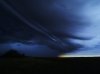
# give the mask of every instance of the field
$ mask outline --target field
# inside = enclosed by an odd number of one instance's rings
[[[6,74],[10,73],[8,74],[13,73],[18,74],[27,73],[31,73],[35,71],[39,72],[43,70],[44,69],[45,71],[45,68],[49,70],[49,68],[55,69],[56,66],[60,64],[61,64],[58,60],[52,59],[50,59],[46,58],[48,59],[44,58],[45,59],[41,58],[1,58],[0,61],[0,71],[4,73],[8,73]]]
[[[69,72],[73,72],[74,70],[79,71],[79,69],[84,70],[83,67],[84,69],[85,64],[91,66],[95,67],[97,66],[92,63],[95,63],[96,64],[100,62],[100,60],[97,58],[70,58],[64,59],[66,58],[61,59],[51,58],[1,58],[0,61],[0,72],[9,74],[13,73],[14,74],[20,74],[25,73],[25,74],[27,73],[32,74],[30,73],[34,74],[34,72],[41,73],[42,71],[46,71],[44,72],[48,71],[50,73],[60,71],[64,72],[65,70],[67,74],[68,71]],[[78,66],[79,64],[79,68],[77,68]],[[88,66],[87,67],[88,69]]]

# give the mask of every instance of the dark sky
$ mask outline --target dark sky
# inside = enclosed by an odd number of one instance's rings
[[[44,41],[49,38],[46,37],[42,34],[41,33],[26,25],[26,23],[24,23],[9,11],[10,10],[5,9],[5,7],[1,6],[0,7],[0,25],[1,23],[0,27],[0,31],[1,29],[0,34],[1,34],[0,41],[0,46],[1,44],[0,48],[1,54],[9,50],[9,49],[13,49],[19,51],[19,53],[26,53],[24,54],[28,55],[32,56],[30,55],[39,56],[37,55],[41,56],[39,55],[43,56],[48,55],[46,56],[50,55],[48,56],[54,56],[59,54],[59,52],[55,50],[50,49],[48,46],[44,45],[43,44],[42,41]],[[27,46],[26,41],[30,40],[33,39],[31,42],[35,42],[35,46],[34,44],[30,44],[28,45]],[[42,45],[40,44],[40,45],[36,43],[40,40],[41,41],[40,43],[42,43]],[[44,36],[44,39],[43,37]]]
[[[19,53],[24,53],[29,56],[55,56],[59,54],[60,52],[50,48],[51,47],[46,46],[50,44],[47,43],[47,45],[44,45],[46,44],[45,40],[49,41],[49,38],[48,38],[39,32],[29,26],[24,22],[23,22],[17,17],[13,14],[7,9],[1,5],[0,6],[0,53],[3,54],[3,53],[9,51],[7,50],[13,49],[17,51],[19,51]],[[91,50],[89,49],[88,51],[86,50],[83,51],[83,48],[80,52],[80,50],[70,53],[73,54],[96,54],[94,53],[99,54],[100,50],[98,50],[98,46],[97,48],[92,48],[96,50],[89,51]],[[36,44],[28,44],[25,42],[29,41],[29,40],[34,43]],[[54,19],[56,19],[59,17],[56,17],[52,15],[52,16],[49,17],[54,17]],[[41,13],[44,13],[44,11],[41,11]],[[42,20],[41,20],[39,21],[46,22]],[[38,42],[40,41],[41,41],[39,45]],[[51,7],[52,9],[54,8],[52,7]],[[40,8],[39,12],[41,10]],[[47,21],[46,21],[47,23],[49,22]],[[44,14],[47,15],[49,14]],[[61,16],[63,15],[58,15]],[[45,44],[44,43],[42,42],[45,42]],[[74,9],[73,11],[75,11]],[[44,17],[43,19],[45,19]],[[58,22],[57,20],[56,22]],[[45,34],[47,34],[46,32]],[[58,46],[60,46],[59,44]]]

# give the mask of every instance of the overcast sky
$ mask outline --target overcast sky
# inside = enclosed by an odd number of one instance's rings
[[[8,51],[9,49],[13,49],[20,52],[21,53],[23,53],[29,56],[35,56],[42,55],[40,56],[50,55],[54,56],[60,53],[52,49],[45,45],[41,45],[37,44],[34,45],[30,44],[24,44],[16,41],[20,39],[24,41],[26,38],[26,40],[32,38],[34,35],[36,38],[36,34],[41,34],[39,33],[31,28],[30,28],[21,21],[10,12],[5,10],[4,9],[4,8],[0,6],[0,24],[3,24],[1,25],[0,26],[0,36],[1,40],[4,39],[4,41],[8,40],[9,42],[10,40],[12,41],[14,37],[15,41],[13,42],[12,42],[0,44],[0,53],[3,54],[3,53]],[[81,3],[79,6],[76,1],[70,0],[63,0],[63,2],[62,2],[59,0],[57,1],[59,2],[54,2],[53,4],[49,6],[50,3],[48,2],[42,2],[41,4],[41,0],[40,1],[41,6],[39,8],[39,6],[35,4],[38,7],[34,9],[32,7],[32,9],[36,11],[37,14],[36,15],[37,20],[43,23],[50,24],[47,28],[51,27],[49,26],[53,27],[51,30],[58,28],[58,26],[54,27],[55,26],[53,25],[58,24],[56,25],[61,24],[62,27],[62,21],[64,25],[66,24],[65,20],[63,21],[61,20],[66,18],[68,22],[69,21],[72,21],[72,19],[74,19],[74,21],[80,20],[76,15],[80,16],[81,15],[85,15],[87,16],[83,19],[88,18],[95,22],[96,21],[100,18],[100,16],[98,16],[99,13],[97,12],[100,12],[98,6],[97,6],[93,8],[89,8],[91,7],[91,3],[93,3],[94,2],[90,2],[90,4],[87,4],[87,6],[83,8],[83,10],[82,12],[80,7],[81,5],[82,7]],[[80,27],[87,26],[89,24],[85,23],[85,26],[82,22],[81,24],[83,24],[83,26],[81,25],[80,24],[80,23],[74,22],[74,24],[73,26],[73,22],[70,22],[70,23],[68,26],[74,27],[69,30],[68,28],[66,29],[66,27],[61,29],[63,29],[67,31],[63,31],[66,32],[72,31],[76,26],[75,31],[76,29],[76,27],[78,31],[79,31],[81,35],[87,34],[85,33],[94,35],[96,34],[95,31],[98,31],[99,27],[94,28],[94,26],[92,26],[92,30],[89,26],[88,28],[91,30],[83,30],[85,31],[84,34],[81,32],[81,28]],[[85,54],[83,55],[90,54],[94,54],[98,55],[100,51],[98,46],[97,48],[93,48],[91,51],[89,48],[85,48],[85,50],[81,49],[82,50],[77,50],[74,52],[68,54]],[[35,5],[30,3],[29,2],[29,6],[33,7]],[[78,23],[80,26],[77,28],[77,27]],[[20,7],[22,6],[18,6],[18,10]],[[95,21],[94,19],[94,15],[96,19]],[[67,7],[66,9],[66,5],[68,5]],[[30,16],[33,14],[29,14]],[[41,36],[37,36],[38,38]],[[38,11],[40,14],[37,13]],[[90,20],[85,19],[88,21]],[[43,10],[40,9],[43,8]],[[82,13],[83,11],[85,12],[83,13]],[[84,5],[83,2],[82,4]],[[60,17],[62,18],[57,18]],[[86,0],[85,2],[87,2]],[[74,13],[74,17],[73,15]],[[26,21],[25,19],[24,21]],[[27,14],[27,11],[26,12]],[[42,20],[43,19],[45,20]],[[93,34],[92,33],[93,31]],[[42,38],[41,39],[42,41]]]

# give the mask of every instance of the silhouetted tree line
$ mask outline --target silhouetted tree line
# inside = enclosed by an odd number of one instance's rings
[[[18,58],[23,57],[28,57],[23,54],[20,54],[20,53],[14,50],[11,50],[7,52],[1,56],[0,57],[6,57],[10,58],[11,57],[15,58],[20,57]]]

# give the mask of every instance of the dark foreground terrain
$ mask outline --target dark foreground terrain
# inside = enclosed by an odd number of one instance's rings
[[[51,72],[48,73],[56,72],[56,70],[59,71],[64,70],[62,69],[64,65],[61,61],[60,59],[52,58],[24,58],[20,57],[22,58],[0,58],[0,72],[2,72],[6,74],[6,73],[9,74],[7,73],[12,74],[10,73],[15,74],[19,74],[26,73],[24,74],[29,73],[30,74],[34,74],[34,72],[38,72],[36,73],[40,72],[41,74],[41,71],[46,71],[44,72],[49,71]],[[68,67],[68,65],[65,66]],[[66,68],[65,68],[66,70],[68,69]],[[50,70],[52,69],[53,71]]]
[[[100,60],[97,58],[44,58],[40,57],[42,58],[37,57],[39,58],[33,57],[26,57],[25,55],[21,54],[20,54],[17,52],[13,50],[9,51],[3,55],[1,56],[0,57],[0,72],[7,74],[20,74],[24,73],[26,74],[26,73],[30,74],[34,74],[34,72],[35,72],[39,73],[38,72],[42,73],[42,71],[48,72],[46,71],[50,72],[49,73],[61,71],[62,73],[63,74],[63,72],[66,73],[71,72],[69,73],[76,71],[78,71],[79,73],[80,68],[83,72],[84,68],[86,68],[85,69],[89,67],[90,66],[91,66],[96,67],[96,65],[93,65],[93,62],[97,63],[96,64],[100,62]],[[86,65],[84,64],[90,65],[88,66],[87,66],[85,67],[85,66]],[[81,66],[78,68],[76,67]]]
[[[0,72],[2,72],[6,74],[6,73],[9,74],[7,73],[12,74],[10,73],[16,74],[29,73],[29,74],[37,70],[38,70],[37,72],[39,72],[40,69],[41,71],[42,70],[44,65],[48,66],[49,67],[51,63],[52,65],[52,61],[51,61],[47,58],[38,58],[28,57],[23,54],[19,54],[17,51],[11,50],[7,52],[1,56],[0,57]]]

